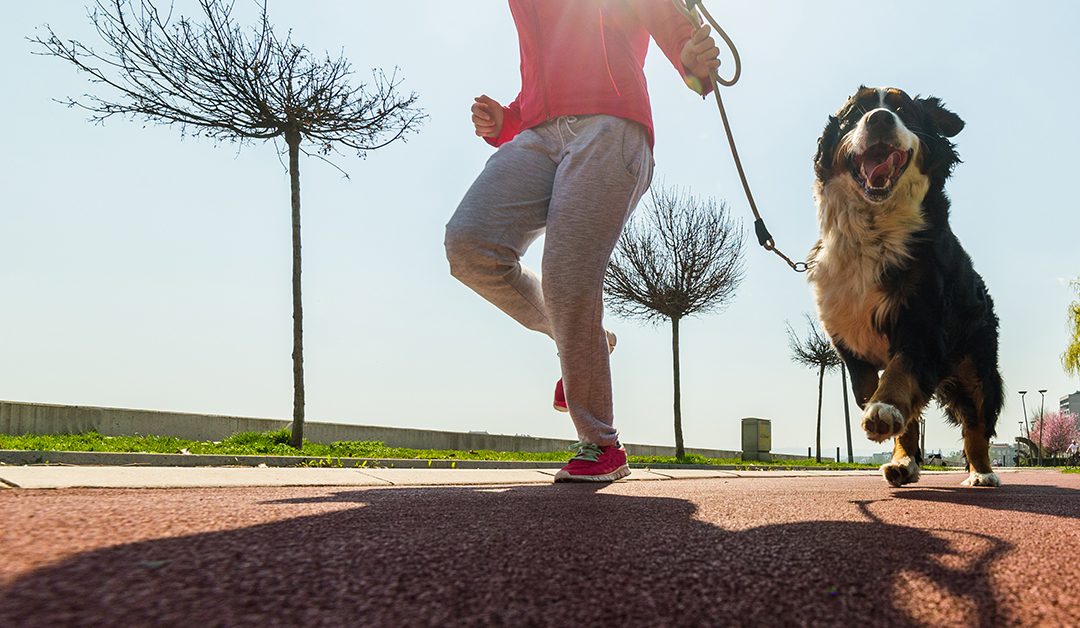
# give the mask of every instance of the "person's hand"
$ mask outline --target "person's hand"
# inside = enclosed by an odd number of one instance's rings
[[[709,25],[703,25],[694,32],[684,47],[681,54],[681,61],[686,70],[696,77],[707,83],[711,74],[720,66],[719,55],[719,50],[714,40],[710,35],[711,29]]]
[[[480,137],[493,139],[498,137],[502,129],[504,116],[504,112],[500,103],[485,95],[475,97],[475,101],[471,108],[472,119],[475,129],[475,134]]]

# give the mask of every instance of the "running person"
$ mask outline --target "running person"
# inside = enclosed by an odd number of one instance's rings
[[[653,124],[643,67],[651,36],[688,85],[700,92],[718,63],[718,50],[707,26],[695,29],[670,0],[509,0],[519,39],[522,89],[507,107],[485,95],[476,98],[471,110],[476,134],[497,148],[447,224],[445,245],[452,275],[529,329],[546,334],[556,342],[563,376],[556,385],[555,408],[568,411],[578,434],[577,454],[556,476],[556,481],[612,481],[629,474],[625,450],[619,443],[614,423],[609,356],[616,339],[603,328],[603,279],[611,254],[630,214],[652,181]],[[530,244],[546,231],[541,278],[519,261]]]

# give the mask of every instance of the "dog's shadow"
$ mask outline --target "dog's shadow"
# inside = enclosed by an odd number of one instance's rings
[[[894,490],[891,495],[898,499],[965,506],[993,510],[1019,512],[1069,518],[1080,519],[1080,490],[1065,487],[1036,484],[1011,484],[1008,475],[1002,477],[1004,484],[1000,488],[932,487],[913,484]]]
[[[808,521],[729,530],[700,520],[694,503],[677,498],[628,496],[589,485],[501,488],[387,489],[346,491],[315,498],[264,503],[265,508],[309,502],[340,502],[343,509],[233,530],[135,543],[88,552],[24,575],[0,590],[0,625],[207,625],[211,626],[323,624],[381,626],[426,625],[697,625],[836,624],[910,625],[925,622],[919,600],[931,593],[941,607],[960,609],[970,626],[1003,624],[989,575],[993,563],[1011,546],[991,536],[950,531],[929,531],[885,523],[873,516],[873,503],[857,503],[856,521]]]

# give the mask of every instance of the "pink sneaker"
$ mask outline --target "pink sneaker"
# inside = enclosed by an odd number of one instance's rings
[[[560,412],[568,412],[568,408],[562,380],[560,377],[555,387],[553,405],[554,409]],[[613,352],[617,342],[617,338],[615,334],[607,330],[606,333],[609,349],[609,354]]]
[[[570,448],[578,452],[570,462],[557,472],[554,479],[555,482],[611,482],[630,475],[630,470],[627,464],[627,457],[625,449],[619,444],[603,447],[590,443],[578,442]]]

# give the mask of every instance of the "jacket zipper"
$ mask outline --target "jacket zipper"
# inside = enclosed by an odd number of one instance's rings
[[[600,35],[604,58],[605,66],[609,79],[610,83],[614,90],[617,96],[621,97],[621,93],[614,78],[611,68],[606,42],[605,29],[605,22],[603,8],[602,4],[598,7],[600,19]]]

